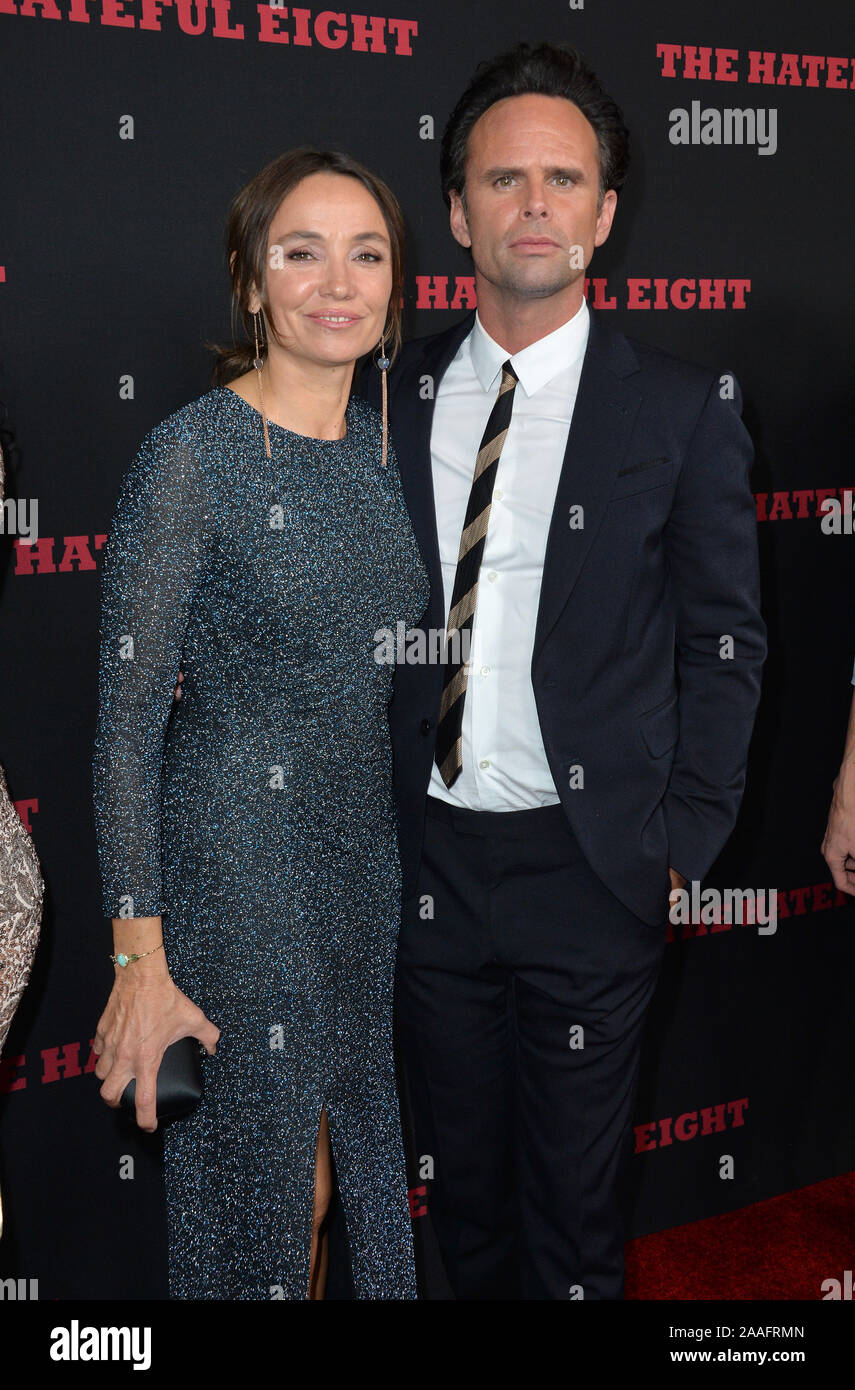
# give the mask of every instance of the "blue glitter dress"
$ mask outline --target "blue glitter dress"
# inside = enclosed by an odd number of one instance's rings
[[[177,411],[147,434],[123,483],[103,562],[99,709],[94,758],[95,812],[104,912],[111,917],[160,915],[172,979],[222,1031],[215,1056],[204,1060],[206,1092],[197,1112],[164,1128],[170,1297],[185,1299],[304,1299],[307,1293],[316,1142],[321,1107],[327,1111],[357,1299],[415,1299],[412,1240],[392,1050],[392,992],[401,893],[387,711],[394,667],[376,659],[377,631],[417,623],[427,605],[428,583],[405,508],[394,451],[382,469],[380,415],[356,395],[348,402],[344,440],[318,441],[268,422],[272,459],[265,455],[261,414],[232,390],[219,386]],[[177,670],[185,672],[182,699],[172,703]]]

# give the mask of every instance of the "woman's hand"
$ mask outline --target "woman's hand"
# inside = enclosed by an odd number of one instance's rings
[[[206,1016],[174,983],[169,975],[163,950],[156,950],[152,955],[123,967],[117,966],[113,989],[96,1029],[94,1051],[99,1056],[94,1073],[103,1084],[99,1093],[109,1106],[118,1107],[125,1088],[132,1078],[136,1079],[135,1102],[137,1125],[147,1132],[156,1131],[156,1079],[162,1056],[168,1046],[186,1036],[194,1036],[204,1045],[209,1055],[214,1053],[221,1032]],[[125,943],[116,944],[116,950],[150,949],[136,931],[136,946],[131,946],[124,934],[130,923],[121,924]],[[145,920],[153,929],[160,919],[137,919],[137,927]],[[143,934],[150,941],[153,935],[150,929]]]

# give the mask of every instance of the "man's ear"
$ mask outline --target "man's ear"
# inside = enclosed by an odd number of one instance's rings
[[[615,190],[610,189],[605,193],[602,206],[598,215],[597,227],[595,235],[595,247],[602,245],[608,238],[617,206],[618,196]]]
[[[458,192],[450,189],[450,228],[455,239],[462,247],[471,248],[471,238],[468,227],[468,222],[461,197]]]

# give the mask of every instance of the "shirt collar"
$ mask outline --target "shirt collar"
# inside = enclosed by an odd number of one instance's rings
[[[588,335],[589,313],[585,297],[574,316],[557,329],[509,358],[526,396],[531,396],[584,355]],[[470,338],[470,354],[473,367],[483,390],[490,393],[509,354],[485,330],[476,309],[475,323]]]

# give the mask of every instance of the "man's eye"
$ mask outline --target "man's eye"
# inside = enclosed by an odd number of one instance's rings
[[[503,175],[498,177],[496,181],[498,185],[502,186],[506,186],[512,182],[512,176],[508,175]]]
[[[556,181],[563,186],[564,185],[568,185],[571,181],[570,176],[560,175],[556,177]]]

